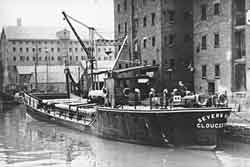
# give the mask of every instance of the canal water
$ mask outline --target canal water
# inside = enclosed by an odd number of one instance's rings
[[[182,148],[163,148],[130,144],[107,140],[99,138],[66,128],[52,124],[35,120],[26,113],[24,106],[10,107],[0,105],[0,167],[250,167],[250,145],[226,141],[222,150],[216,151],[209,151],[189,150]]]

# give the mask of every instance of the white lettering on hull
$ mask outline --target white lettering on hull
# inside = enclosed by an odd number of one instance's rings
[[[205,129],[209,129],[209,128],[213,129],[213,128],[217,129],[219,128],[223,128],[225,125],[224,121],[229,117],[229,114],[225,113],[212,113],[214,114],[205,115],[198,118],[197,119],[198,123],[196,124],[196,128]],[[212,123],[209,123],[210,122]]]
[[[198,123],[197,125],[196,123],[196,127],[200,129],[206,129],[213,128],[211,129],[216,128],[214,129],[223,128],[225,125],[225,123],[210,123],[202,124]]]

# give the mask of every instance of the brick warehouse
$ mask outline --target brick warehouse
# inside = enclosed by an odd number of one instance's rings
[[[179,80],[183,81],[192,89],[192,72],[189,68],[193,60],[193,43],[192,36],[193,32],[192,13],[192,0],[167,0],[163,1],[153,0],[114,0],[114,14],[115,18],[114,27],[116,40],[128,35],[128,47],[126,47],[127,51],[123,58],[124,61],[120,62],[119,67],[121,68],[138,65],[159,65],[158,75],[160,76],[161,80],[157,80],[159,86],[157,88],[161,89],[166,88],[174,88]]]
[[[162,84],[165,87],[170,84],[171,89],[178,80],[182,80],[187,83],[194,83],[194,90],[198,93],[206,93],[226,92],[232,99],[244,104],[248,98],[245,98],[250,87],[250,83],[248,80],[250,74],[248,68],[249,59],[247,55],[250,48],[248,35],[250,31],[246,21],[246,16],[250,6],[250,0],[197,0],[183,1],[163,0],[159,1],[153,0],[114,0],[115,27],[115,39],[119,39],[127,33],[129,38],[128,47],[130,50],[127,55],[128,62],[139,62],[139,64],[152,64],[157,63],[160,67],[160,73],[163,77]],[[190,65],[195,68],[193,73],[189,69]]]
[[[249,94],[250,84],[249,80],[250,76],[249,69],[249,57],[248,55],[250,47],[249,35],[250,31],[247,21],[247,14],[250,7],[250,0],[194,0],[193,6],[194,30],[194,61],[195,71],[194,76],[195,90],[198,92],[212,93],[216,92],[225,91],[232,97],[232,102],[247,104]]]
[[[71,32],[65,28],[59,27],[28,26],[22,25],[21,23],[21,19],[17,19],[17,26],[7,26],[2,28],[0,42],[0,60],[1,68],[0,79],[1,87],[4,83],[5,87],[8,85],[21,85],[21,86],[29,84],[31,76],[34,75],[34,68],[35,64],[42,67],[49,66],[56,66],[59,68],[55,68],[58,73],[60,65],[63,71],[64,65],[73,66],[78,69],[78,66],[82,66],[81,62],[85,62],[87,56],[77,40]],[[97,39],[95,48],[94,49],[94,54],[97,61],[114,61],[114,50],[115,41],[106,39]],[[80,35],[84,40],[86,47],[89,47],[89,41],[86,40],[86,34],[80,31]],[[57,79],[59,83],[65,82],[64,74],[59,73],[64,76]],[[44,68],[37,68],[43,71],[37,71],[38,76],[44,76],[40,73],[43,72]],[[42,83],[45,77],[40,77]],[[53,71],[49,70],[50,74]]]

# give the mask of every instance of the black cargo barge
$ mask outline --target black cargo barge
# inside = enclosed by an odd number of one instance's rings
[[[224,126],[231,112],[231,108],[225,107],[214,107],[186,108],[182,107],[151,109],[144,106],[139,106],[135,109],[131,106],[123,106],[123,108],[98,107],[91,104],[75,102],[69,99],[61,100],[67,96],[56,97],[34,94],[25,94],[25,105],[26,103],[28,113],[33,117],[37,119],[55,123],[105,138],[115,140],[132,143],[160,146],[195,146],[213,148],[221,144],[222,140]],[[49,98],[56,99],[51,101]]]

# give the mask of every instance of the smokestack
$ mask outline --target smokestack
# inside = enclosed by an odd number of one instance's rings
[[[21,18],[17,18],[17,25],[18,27],[22,26],[22,19]]]

